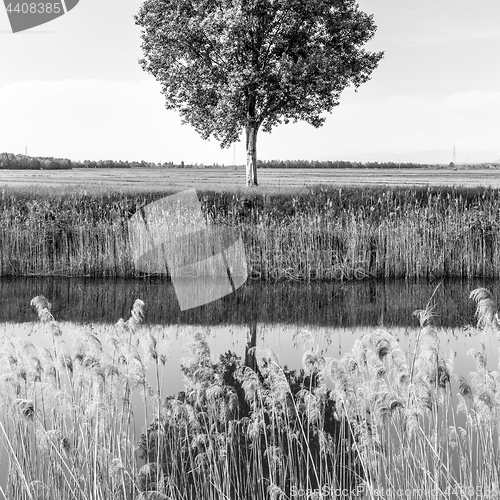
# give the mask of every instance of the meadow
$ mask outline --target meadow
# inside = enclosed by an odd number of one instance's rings
[[[28,188],[35,185],[51,188],[83,188],[95,193],[109,192],[118,190],[128,192],[154,192],[192,188],[216,191],[245,191],[245,172],[243,166],[223,168],[153,168],[97,169],[47,170],[0,170],[0,187],[15,187]],[[327,186],[353,186],[368,187],[372,186],[405,187],[430,186],[481,187],[500,188],[500,180],[497,169],[461,167],[457,170],[444,168],[394,169],[368,169],[364,168],[326,169],[271,169],[263,168],[258,170],[259,186],[252,191],[267,193],[279,191],[295,191],[319,184]]]
[[[260,190],[217,191],[199,188],[197,192],[206,221],[216,226],[240,230],[245,248],[248,273],[252,279],[275,280],[308,280],[397,279],[471,278],[475,277],[496,278],[500,277],[500,198],[498,189],[479,187],[348,187],[319,185],[292,190]],[[138,210],[151,202],[178,191],[172,188],[158,191],[120,191],[117,187],[100,192],[94,185],[90,188],[33,186],[4,188],[0,193],[0,274],[13,276],[28,275],[49,275],[103,277],[135,277],[143,275],[135,269],[128,231],[128,220]],[[116,172],[105,173],[114,177]]]
[[[454,355],[445,355],[432,322],[435,312],[430,301],[425,310],[415,311],[421,325],[412,350],[404,352],[391,332],[378,328],[357,340],[351,350],[338,359],[323,356],[310,332],[302,331],[303,354],[301,371],[292,371],[278,363],[276,355],[268,349],[255,349],[253,367],[247,366],[231,351],[213,360],[204,333],[191,328],[186,337],[190,355],[180,361],[186,388],[174,396],[162,382],[171,340],[164,329],[143,325],[144,302],[136,299],[129,318],[99,333],[90,323],[68,333],[52,314],[48,300],[38,295],[30,303],[42,326],[27,339],[12,335],[2,338],[0,384],[0,438],[4,447],[2,467],[8,459],[7,481],[0,492],[4,497],[22,500],[104,499],[129,500],[245,499],[336,498],[391,498],[402,496],[413,499],[497,498],[499,491],[500,374],[487,364],[488,345],[498,337],[500,322],[494,298],[487,289],[474,289],[470,297],[477,307],[477,348],[468,352],[476,368],[467,377],[453,369]],[[143,434],[137,432],[139,414],[142,419]],[[38,337],[44,331],[46,348]]]

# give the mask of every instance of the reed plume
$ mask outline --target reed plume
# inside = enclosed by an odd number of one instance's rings
[[[500,331],[500,320],[496,303],[490,291],[484,288],[477,288],[471,292],[469,298],[477,303],[476,316],[478,329],[484,329],[488,328],[491,329],[498,334]]]
[[[31,301],[30,305],[36,309],[39,318],[42,323],[45,323],[50,321],[54,321],[54,318],[50,312],[51,308],[51,305],[44,296],[35,296]]]

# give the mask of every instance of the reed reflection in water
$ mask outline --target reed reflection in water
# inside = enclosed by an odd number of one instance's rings
[[[344,327],[384,325],[395,326],[417,326],[413,311],[424,307],[432,296],[438,316],[434,319],[438,326],[461,327],[474,321],[474,304],[467,299],[471,291],[479,287],[489,288],[495,296],[500,296],[500,282],[481,280],[444,282],[434,291],[439,282],[427,283],[369,281],[365,282],[308,284],[293,282],[274,283],[248,282],[233,294],[206,305],[182,312],[179,307],[171,283],[161,279],[137,280],[98,280],[67,278],[0,278],[0,296],[2,303],[0,310],[0,322],[20,322],[33,321],[33,312],[29,305],[31,298],[42,294],[53,303],[54,313],[60,321],[115,323],[119,317],[127,317],[136,297],[146,302],[145,323],[168,325],[248,325],[255,321],[261,324],[287,324]]]

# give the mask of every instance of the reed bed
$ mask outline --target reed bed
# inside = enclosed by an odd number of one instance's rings
[[[231,493],[231,498],[269,498],[290,483],[305,487],[325,483],[352,488],[352,472],[355,468],[355,456],[339,444],[350,439],[346,430],[334,417],[332,404],[326,396],[310,415],[307,393],[319,385],[319,378],[281,370],[270,353],[256,353],[260,368],[258,372],[246,367],[231,352],[222,357],[219,364],[213,363],[203,334],[196,332],[190,338],[192,357],[181,362],[186,379],[186,391],[177,397],[165,397],[163,370],[168,357],[170,340],[163,329],[142,328],[144,302],[136,299],[128,321],[120,320],[100,337],[90,325],[73,333],[73,347],[67,344],[60,326],[50,311],[52,305],[42,296],[36,296],[31,303],[47,333],[46,347],[34,345],[30,339],[13,336],[3,338],[0,368],[0,438],[9,461],[6,486],[3,477],[0,492],[4,498],[29,499],[128,499],[145,500],[219,498]],[[282,471],[281,464],[284,459],[290,461]]]
[[[413,353],[403,353],[395,338],[387,331],[377,330],[357,341],[351,351],[339,360],[331,359],[325,360],[325,370],[335,385],[334,392],[338,407],[338,415],[350,421],[366,480],[359,488],[367,498],[390,498],[401,497],[415,499],[495,498],[499,495],[498,482],[500,470],[498,466],[499,423],[497,401],[498,373],[487,369],[485,347],[489,337],[500,332],[496,306],[490,293],[484,289],[477,289],[470,295],[478,304],[477,314],[481,349],[473,349],[467,353],[475,359],[476,370],[470,374],[470,381],[463,376],[453,372],[454,353],[445,356],[441,350],[438,336],[432,325],[432,309],[416,311],[422,325]]]
[[[432,320],[434,312],[429,302],[426,309],[415,312],[421,326],[412,352],[403,352],[392,334],[380,328],[364,336],[340,359],[322,356],[309,333],[303,331],[304,351],[300,382],[278,363],[274,354],[264,350],[257,353],[256,374],[233,358],[226,361],[225,377],[211,364],[207,347],[202,337],[195,338],[193,356],[184,367],[188,383],[186,392],[165,402],[162,420],[151,427],[142,445],[150,445],[149,460],[158,459],[158,449],[163,472],[193,498],[369,498],[450,499],[497,498],[500,494],[500,417],[500,374],[487,367],[487,345],[500,334],[500,320],[494,299],[487,289],[475,289],[469,297],[477,304],[478,348],[467,353],[474,359],[475,369],[467,378],[453,370],[454,353],[444,355]],[[168,445],[158,446],[158,439],[164,440]],[[191,465],[183,469],[178,463]]]
[[[213,362],[204,333],[193,331],[188,338],[191,355],[181,361],[186,390],[173,397],[164,386],[162,371],[168,357],[170,340],[163,329],[150,329],[142,326],[144,302],[137,300],[127,321],[120,320],[101,337],[90,325],[73,333],[74,346],[70,348],[46,298],[37,295],[31,302],[48,336],[47,347],[36,346],[29,340],[11,336],[3,339],[0,381],[0,438],[9,462],[7,482],[0,492],[6,499],[105,499],[142,500],[323,498],[409,498],[416,499],[495,498],[499,495],[500,463],[500,374],[488,368],[486,345],[500,333],[500,320],[493,295],[486,289],[475,289],[470,295],[477,305],[478,348],[469,351],[477,369],[466,378],[453,370],[453,355],[444,356],[432,320],[432,306],[416,312],[421,326],[413,351],[404,353],[390,332],[380,329],[364,336],[340,360],[322,355],[309,332],[301,332],[304,349],[301,372],[282,367],[273,351],[253,348],[246,364],[230,351]]]
[[[157,384],[151,388],[146,379],[147,360],[151,357],[152,344],[156,355],[153,369],[159,371],[165,363],[168,338],[150,331],[139,342],[136,333],[143,317],[143,302],[137,299],[127,321],[120,320],[104,339],[95,334],[91,326],[71,332],[74,340],[72,348],[65,341],[62,330],[50,311],[51,306],[43,296],[37,296],[31,302],[44,326],[48,339],[44,344],[49,347],[35,346],[31,339],[12,336],[4,337],[1,353],[0,437],[9,460],[6,487],[0,491],[5,499],[55,500],[60,499],[145,499],[149,497],[139,491],[137,484],[139,462],[136,430],[139,416],[143,415],[145,429],[155,405],[158,407],[161,396],[160,376],[156,378]],[[140,412],[135,407],[137,391],[144,404]]]
[[[198,192],[207,223],[239,229],[243,237],[249,274],[254,279],[277,280],[343,280],[373,278],[500,278],[500,198],[498,190],[471,188],[410,188],[404,189],[315,187],[306,191],[283,193],[244,193]],[[133,194],[129,193],[91,194],[76,190],[59,194],[41,190],[21,191],[3,189],[0,199],[0,275],[56,275],[104,277],[132,277],[142,275],[135,268],[126,221],[141,207],[170,193]]]

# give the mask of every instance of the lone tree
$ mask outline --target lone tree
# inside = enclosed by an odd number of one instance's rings
[[[338,105],[341,92],[351,84],[356,88],[367,81],[383,56],[382,52],[368,52],[362,46],[373,37],[376,29],[372,16],[360,11],[355,0],[145,0],[134,20],[141,28],[143,59],[139,60],[143,69],[151,74],[160,82],[166,101],[166,108],[178,110],[183,122],[192,125],[204,140],[214,136],[224,148],[238,140],[242,129],[246,134],[246,181],[248,186],[257,186],[257,165],[256,142],[259,129],[269,132],[278,124],[304,120],[317,128],[325,122],[324,112],[330,112]]]

